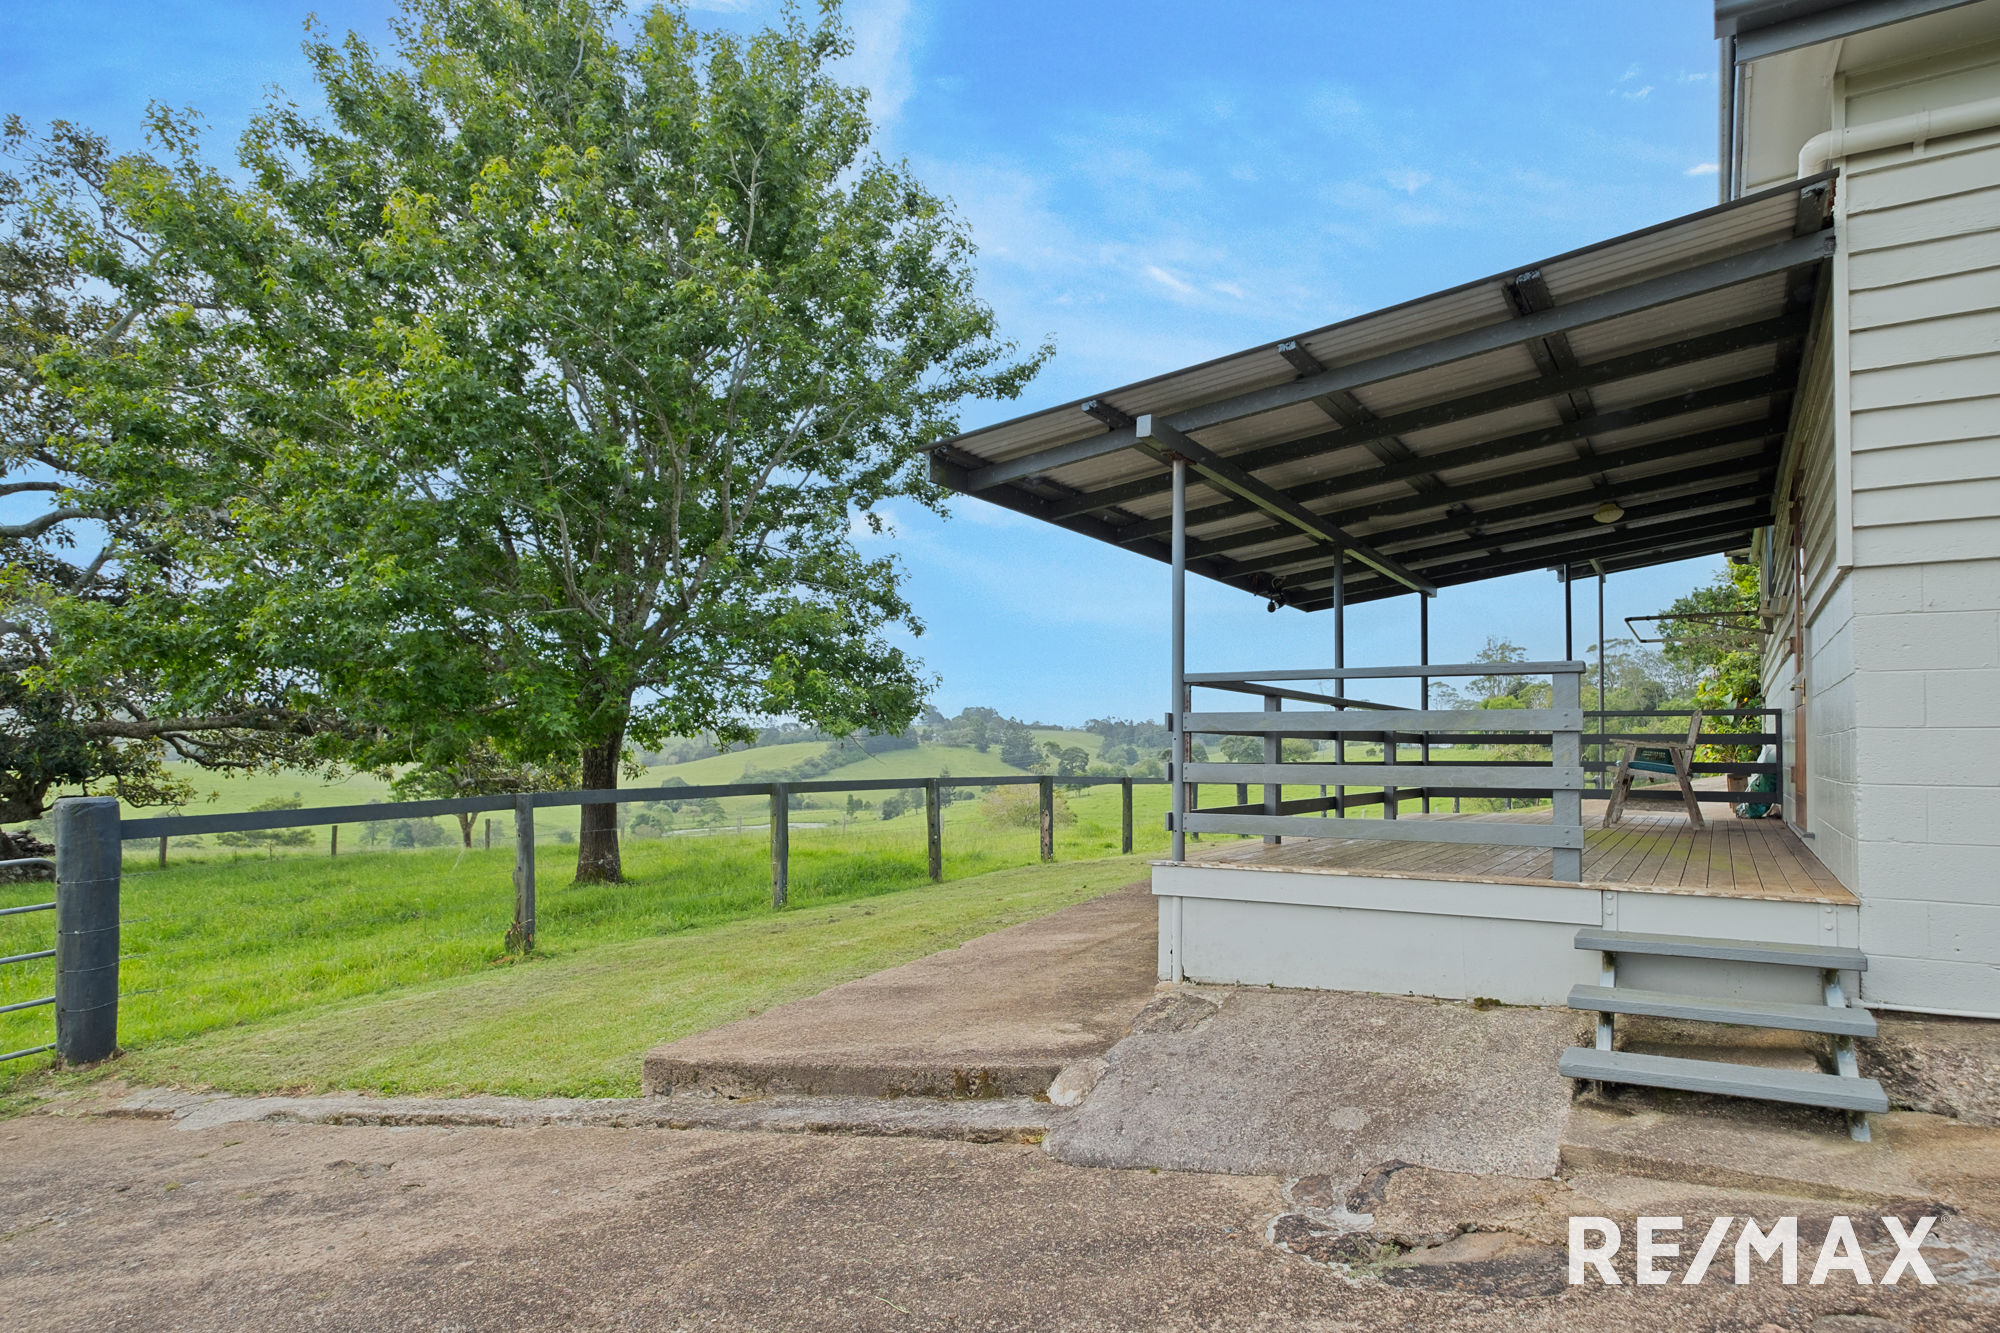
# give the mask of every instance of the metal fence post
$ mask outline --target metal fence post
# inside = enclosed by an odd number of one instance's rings
[[[532,794],[520,794],[515,799],[516,855],[513,879],[516,892],[515,921],[508,934],[508,945],[525,953],[533,950],[535,934],[535,838]]]
[[[1133,783],[1130,777],[1121,780],[1121,853],[1130,855],[1134,846]]]
[[[769,838],[772,886],[772,905],[774,909],[782,908],[787,904],[789,875],[789,793],[786,783],[771,783],[770,798],[770,831]]]
[[[942,881],[942,810],[940,782],[934,778],[925,783],[927,855],[929,879],[934,883]]]
[[[122,852],[119,805],[114,797],[72,797],[59,800],[54,808],[57,873],[56,1006],[56,1047],[59,1058],[66,1064],[88,1064],[108,1057],[116,1051],[120,933],[120,884]]]
[[[1044,776],[1038,781],[1039,795],[1040,856],[1043,862],[1051,862],[1054,858],[1054,783],[1051,777]]]

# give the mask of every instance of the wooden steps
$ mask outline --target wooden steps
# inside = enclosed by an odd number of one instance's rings
[[[1575,936],[1575,946],[1602,954],[1601,985],[1576,985],[1568,998],[1569,1007],[1598,1014],[1595,1046],[1569,1048],[1560,1059],[1561,1073],[1573,1078],[1825,1107],[1848,1112],[1851,1136],[1863,1142],[1870,1138],[1865,1113],[1887,1111],[1887,1096],[1876,1080],[1860,1078],[1852,1041],[1874,1036],[1878,1028],[1871,1013],[1847,1003],[1840,973],[1867,969],[1867,958],[1857,949],[1652,934],[1584,928]],[[1834,1037],[1836,1073],[1810,1073],[1729,1062],[1647,1054],[1615,1049],[1614,1016],[1620,1013],[1771,1029],[1821,1033]],[[1813,969],[1821,974],[1823,1005],[1751,1000],[1620,987],[1617,980],[1619,954],[1674,957],[1722,964],[1748,963]]]

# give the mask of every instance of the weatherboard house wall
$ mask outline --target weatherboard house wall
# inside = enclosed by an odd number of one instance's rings
[[[1836,157],[1836,259],[1792,420],[1765,559],[1774,630],[1766,657],[1767,698],[1794,709],[1789,735],[1803,739],[1804,800],[1788,799],[1786,812],[1824,862],[1861,900],[1860,943],[1871,959],[1861,998],[1877,1006],[2000,1017],[2000,124]],[[1930,18],[1937,40],[1927,47],[1916,21],[1866,41],[1830,42],[1773,57],[1790,63],[1756,85],[1762,101],[1745,114],[1745,161],[1778,161],[1814,132],[1862,131],[1916,114],[1958,112],[2000,99],[2000,6],[1987,2]],[[1967,42],[1968,24],[1991,37]]]

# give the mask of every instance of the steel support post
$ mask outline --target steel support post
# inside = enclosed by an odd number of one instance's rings
[[[509,947],[525,953],[533,950],[536,930],[535,835],[533,796],[521,793],[515,799],[515,861],[513,880],[516,895],[515,918],[508,940]]]
[[[1172,799],[1171,859],[1177,862],[1185,860],[1185,827],[1189,793],[1184,778],[1185,766],[1191,759],[1191,742],[1184,729],[1184,719],[1189,706],[1186,683],[1186,546],[1187,466],[1184,459],[1176,458],[1172,462],[1171,595],[1171,671],[1170,754],[1169,775]]]
[[[1420,665],[1428,666],[1430,649],[1429,638],[1429,597],[1419,593],[1419,657]],[[1429,732],[1421,734],[1419,765],[1428,766],[1431,758]],[[1428,712],[1429,702],[1430,677],[1424,675],[1420,680],[1420,708]],[[1427,783],[1421,801],[1420,811],[1426,815],[1431,812],[1431,800]]]
[[[56,1051],[62,1062],[78,1066],[109,1058],[117,1048],[120,929],[121,845],[119,804],[115,797],[64,797],[54,807],[57,877],[56,906]]]
[[[1345,666],[1344,634],[1345,622],[1345,584],[1344,569],[1346,554],[1344,549],[1336,552],[1332,580],[1332,609],[1334,620],[1334,662],[1336,673],[1333,679],[1335,697],[1345,697],[1344,684],[1345,678],[1337,673]],[[1336,785],[1334,789],[1336,818],[1345,818],[1344,785]],[[1335,738],[1335,759],[1338,764],[1346,764],[1345,737],[1343,733]]]

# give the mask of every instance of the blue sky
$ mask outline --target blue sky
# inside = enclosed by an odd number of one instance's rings
[[[850,0],[857,45],[847,75],[872,90],[881,148],[956,202],[980,246],[981,288],[1008,334],[1028,346],[1052,334],[1058,356],[1018,403],[969,405],[967,428],[1080,396],[1512,267],[1714,203],[1715,59],[1707,0],[1362,3],[1267,0],[1255,5],[1009,0]],[[949,713],[972,702],[1051,722],[1165,711],[1167,571],[1153,562],[969,501],[946,520],[898,508],[891,538],[926,631],[912,646],[941,681],[935,701]],[[148,100],[199,107],[222,156],[273,84],[309,105],[313,89],[298,48],[306,5],[286,0],[41,0],[0,17],[0,112],[84,123],[132,147]],[[1281,611],[1197,579],[1191,597],[1190,662],[1197,668],[1309,665],[1330,660],[1330,617]],[[1551,574],[1533,574],[1445,591],[1432,606],[1433,659],[1463,660],[1495,633],[1551,658],[1562,650],[1561,593]],[[1416,610],[1413,598],[1355,608],[1349,620],[1350,663],[1415,661]],[[1720,566],[1704,560],[1612,577],[1610,618],[1655,611]],[[322,24],[381,40],[394,5],[385,0],[313,0]],[[776,13],[773,0],[712,0],[692,6],[700,22],[749,29]],[[1587,642],[1595,598],[1578,589],[1579,644]]]

